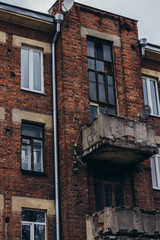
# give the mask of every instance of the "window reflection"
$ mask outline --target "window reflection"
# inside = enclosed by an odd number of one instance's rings
[[[46,223],[45,222],[45,212],[36,210],[38,211],[24,210],[23,208],[21,216],[22,222],[22,240],[45,240]]]
[[[115,114],[116,112],[115,107],[116,109],[115,92],[113,73],[112,51],[112,46],[108,42],[104,42],[101,40],[95,39],[91,40],[91,38],[87,41],[88,63],[88,68],[89,86],[89,90],[90,100],[98,104],[97,109],[98,109],[97,114],[100,112],[100,108],[102,108],[106,110],[104,112]],[[91,112],[92,119],[94,115],[93,110],[91,107],[92,113]]]

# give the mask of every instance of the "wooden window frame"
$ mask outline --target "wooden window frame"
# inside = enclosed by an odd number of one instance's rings
[[[90,69],[88,64],[88,76],[90,71],[91,72],[95,73],[96,94],[96,100],[91,99],[90,94],[89,97],[91,103],[90,105],[96,106],[93,104],[97,103],[99,107],[105,108],[105,112],[110,113],[109,111],[112,110],[116,113],[116,101],[115,86],[114,73],[113,62],[113,58],[112,49],[113,47],[111,42],[106,41],[88,36],[87,41],[87,45],[88,47],[88,42],[93,42],[94,46],[94,57],[90,56],[87,54],[88,59],[94,60],[95,64],[96,65],[96,61],[100,61],[104,63],[104,69],[105,67],[110,65],[109,69],[110,68],[112,73],[108,74],[104,71],[106,70],[102,71],[104,72],[96,70],[96,66],[95,65],[95,69]],[[96,49],[95,44],[99,44],[103,47],[105,45],[110,47],[111,59],[111,61],[104,60],[104,56],[103,54],[103,59],[97,58],[96,57]],[[99,98],[99,87],[100,83],[98,83],[98,74],[102,75],[104,76],[105,94],[106,101],[104,102],[100,101]],[[114,104],[110,104],[109,102],[108,85],[109,87],[108,80],[108,76],[110,76],[112,77],[113,85],[113,90],[114,94],[113,96],[114,100]],[[89,80],[89,83],[93,81]]]
[[[124,204],[125,198],[124,193],[123,178],[123,174],[121,174],[119,175],[120,179],[119,181],[117,180],[114,181],[105,179],[105,176],[107,176],[107,172],[103,171],[101,171],[101,178],[95,177],[94,177],[95,195],[95,210],[98,211],[99,211],[105,208],[106,207],[112,207],[123,206]],[[111,197],[112,204],[110,206],[106,206],[105,201],[105,185],[111,185],[112,187],[112,199]],[[120,205],[116,205],[116,195],[115,186],[120,186],[121,188],[121,194],[120,199],[121,197],[121,203]],[[101,195],[100,199],[96,199],[96,183],[101,184],[102,188]],[[112,172],[112,176],[117,175],[117,172],[115,171],[110,171]],[[102,206],[96,206],[98,200],[100,200],[100,205]]]

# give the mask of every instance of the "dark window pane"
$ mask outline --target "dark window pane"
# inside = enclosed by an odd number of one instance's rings
[[[30,240],[30,226],[28,225],[22,225],[22,240]]]
[[[28,124],[22,124],[22,135],[29,136],[33,137],[42,138],[42,127],[30,125]]]
[[[104,75],[100,74],[98,74],[98,87],[99,101],[102,102],[106,103],[106,91],[104,81]]]
[[[108,184],[105,184],[105,207],[113,206],[112,205],[112,185]]]
[[[111,54],[111,47],[108,45],[103,45],[103,48],[104,60],[107,61],[111,62],[112,61]]]
[[[95,44],[96,52],[96,58],[99,59],[103,60],[103,51],[102,44],[97,43]]]
[[[113,71],[112,64],[110,63],[106,63],[108,64],[104,63],[105,64],[104,68],[105,68],[105,73],[109,75],[113,75]]]
[[[92,120],[97,117],[98,113],[98,107],[96,106],[90,106],[90,108],[91,120]]]
[[[111,104],[115,105],[115,100],[114,91],[114,87],[110,86],[108,86],[108,103]]]
[[[104,72],[104,63],[105,62],[101,61],[96,60],[96,70],[100,72]]]
[[[30,144],[30,140],[28,139],[24,139],[23,137],[22,142],[24,144],[29,145]]]
[[[22,47],[21,52],[21,84],[23,88],[29,88],[29,51],[27,49],[23,49]]]
[[[113,77],[108,75],[107,78],[108,84],[109,86],[113,86]]]
[[[43,225],[36,225],[38,224],[34,225],[34,240],[45,240],[45,226]]]
[[[148,98],[147,88],[146,79],[144,78],[142,79],[143,83],[143,89],[144,99],[144,103],[147,105],[149,105]]]
[[[33,143],[34,145],[33,150],[34,166],[34,171],[42,172],[44,170],[42,169],[43,165],[42,167],[43,154],[42,141],[36,140],[34,140]]]
[[[105,171],[100,173],[104,176],[104,180],[106,181],[113,182],[121,182],[121,174],[117,172],[114,172],[114,173],[111,171]]]
[[[119,185],[115,185],[115,202],[116,206],[119,206],[123,204],[123,198],[122,191],[122,187]]]
[[[89,88],[90,96],[91,100],[95,100],[96,101],[97,100],[96,87],[96,83],[90,81],[89,84]]]
[[[155,81],[150,80],[150,87],[151,91],[152,105],[153,114],[156,115],[158,115],[158,105],[157,98],[156,89],[156,85]]]
[[[91,59],[88,59],[88,68],[94,70],[95,70],[95,60]]]
[[[95,56],[94,51],[94,43],[90,41],[87,41],[87,50],[88,56],[93,57]]]
[[[105,103],[106,103],[106,98],[105,85],[103,84],[98,84],[98,90],[99,94],[98,92],[99,96],[99,101]]]
[[[99,112],[103,114],[105,113],[105,107],[99,107]]]
[[[38,222],[45,223],[45,213],[42,211],[35,211],[23,210],[22,213],[22,221]]]
[[[152,181],[153,187],[158,187],[157,175],[156,170],[155,158],[153,157],[151,157],[150,160],[151,165],[151,169]]]
[[[96,211],[101,211],[99,210],[103,209],[103,197],[102,184],[100,183],[95,183],[95,205]]]
[[[104,84],[104,75],[100,74],[98,74],[98,83],[105,85]]]
[[[27,170],[31,170],[31,146],[27,145],[22,145],[21,148],[21,165],[22,169]]]
[[[95,72],[89,71],[89,80],[95,82]]]
[[[109,108],[108,109],[108,114],[115,115],[116,114],[115,109]]]

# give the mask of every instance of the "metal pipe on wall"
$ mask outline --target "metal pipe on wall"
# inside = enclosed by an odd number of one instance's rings
[[[63,21],[63,14],[58,13],[55,15],[56,25],[56,31],[53,38],[52,45],[52,84],[53,102],[53,129],[54,137],[53,135],[54,145],[54,163],[55,181],[55,196],[56,214],[56,240],[60,240],[60,216],[59,197],[59,179],[58,156],[58,150],[57,125],[57,86],[56,81],[57,83],[56,76],[56,56],[55,49],[56,51],[55,45],[56,47],[56,42],[60,33],[61,29],[61,24]]]

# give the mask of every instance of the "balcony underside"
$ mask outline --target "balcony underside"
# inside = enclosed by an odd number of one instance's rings
[[[151,125],[146,125],[145,123],[141,123],[134,121],[118,117],[106,115],[99,115],[97,119],[96,119],[89,125],[84,127],[82,132],[83,134],[83,159],[86,160],[99,160],[97,161],[105,160],[112,163],[119,163],[124,165],[133,164],[143,161],[147,159],[157,153],[157,149],[156,145],[154,129]]]
[[[98,142],[98,143],[87,150],[86,149],[83,153],[83,157],[86,161],[89,160],[105,160],[109,162],[107,163],[120,163],[124,165],[133,164],[144,161],[145,160],[157,153],[157,148],[151,147],[146,147],[134,146],[134,149],[132,145],[123,141],[114,142],[103,138],[102,140]]]

